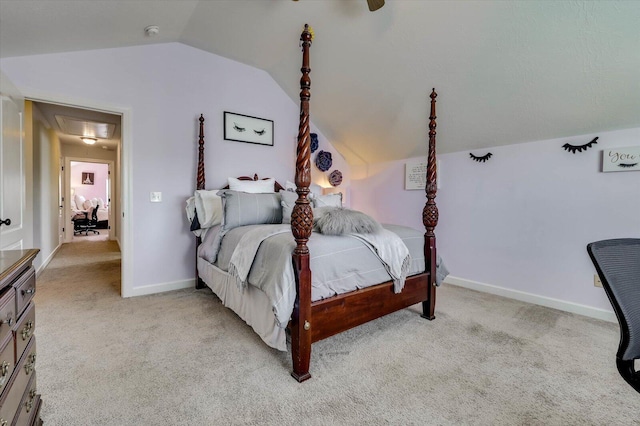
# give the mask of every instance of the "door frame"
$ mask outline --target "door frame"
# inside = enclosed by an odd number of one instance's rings
[[[69,208],[71,201],[71,187],[70,182],[71,178],[70,173],[71,172],[70,165],[71,162],[95,163],[102,164],[107,164],[110,176],[114,168],[114,160],[108,160],[84,157],[78,157],[64,156],[64,170],[63,175],[64,187],[63,192],[65,201],[63,201],[65,215],[64,222],[64,242],[67,243],[71,242],[74,234],[74,227],[69,214]],[[113,197],[113,182],[111,182],[109,188],[109,194],[107,194],[109,206],[109,214],[108,218],[109,222],[109,240],[116,240],[117,230],[114,219],[114,210],[111,206],[111,200]]]
[[[31,89],[25,88],[21,90],[24,98],[36,102],[43,102],[121,115],[121,133],[119,178],[120,186],[120,212],[122,216],[120,222],[120,238],[115,237],[121,251],[121,297],[133,297],[133,215],[129,214],[132,204],[132,163],[133,149],[132,112],[131,108],[84,99],[80,99],[47,93]]]

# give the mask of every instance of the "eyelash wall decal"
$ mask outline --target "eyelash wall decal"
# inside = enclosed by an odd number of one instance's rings
[[[483,156],[476,156],[472,153],[469,153],[471,159],[472,158],[474,161],[479,162],[485,162],[492,157],[492,153],[489,152]]]
[[[565,150],[574,154],[577,152],[582,152],[583,150],[585,151],[589,148],[590,148],[595,144],[597,144],[597,141],[599,137],[596,137],[589,142],[583,145],[572,145],[568,143],[567,143],[562,146]]]
[[[261,136],[265,134],[266,132],[266,130],[265,129],[259,130],[260,131],[254,129],[254,131],[256,134]]]
[[[243,132],[247,129],[246,128],[238,126],[238,124],[234,122],[234,129],[239,132]]]
[[[633,164],[625,163],[620,163],[619,162],[618,167],[626,168],[630,168],[634,167],[638,165],[638,163],[631,163]]]

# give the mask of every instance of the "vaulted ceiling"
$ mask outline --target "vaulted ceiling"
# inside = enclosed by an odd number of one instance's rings
[[[313,26],[316,35],[311,50],[312,86],[311,113],[314,122],[351,164],[359,164],[425,155],[429,92],[433,86],[438,90],[438,152],[480,150],[489,147],[640,126],[640,2],[608,1],[448,1],[388,0],[382,9],[370,13],[364,0],[217,0],[146,1],[142,0],[42,1],[0,1],[0,57],[8,57],[176,41],[266,70],[297,103],[298,99],[301,55],[297,40],[305,22]],[[161,31],[155,38],[144,37],[144,27],[157,24]]]

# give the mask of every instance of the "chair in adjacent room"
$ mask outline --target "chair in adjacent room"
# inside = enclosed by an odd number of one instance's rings
[[[92,210],[90,217],[87,212],[85,214],[85,218],[74,219],[74,235],[82,235],[83,233],[88,236],[88,232],[92,232],[95,234],[99,234],[99,231],[96,231],[97,221],[98,223],[97,215],[99,204],[97,204]]]
[[[617,367],[620,374],[636,391],[640,393],[640,371],[635,371],[635,362],[640,359],[640,239],[631,238],[596,241],[587,245],[587,250],[595,266],[606,293],[612,305],[620,325],[621,337],[616,359]]]

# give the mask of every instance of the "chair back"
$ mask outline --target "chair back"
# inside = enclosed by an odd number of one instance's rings
[[[616,314],[620,325],[621,337],[616,359],[617,370],[627,383],[640,393],[640,371],[636,371],[635,365],[636,359],[640,359],[640,239],[629,239],[616,239],[599,241],[587,245],[587,250],[595,266],[604,288]]]
[[[599,241],[588,245],[587,250],[595,266],[604,288],[618,319],[621,329],[621,339],[618,351],[618,358],[627,361],[640,358],[640,239],[625,238]]]
[[[91,215],[91,224],[95,225],[96,224],[98,220],[97,217],[97,212],[99,208],[99,203],[97,203],[95,207],[93,209]]]

